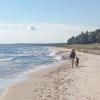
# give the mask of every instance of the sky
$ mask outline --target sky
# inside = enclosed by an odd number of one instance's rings
[[[100,14],[100,0],[0,0],[0,43],[64,43],[68,40],[67,39],[74,35],[75,36],[79,34],[83,31],[84,32],[88,30],[89,31],[93,31],[99,28],[100,28],[100,20],[99,22]]]

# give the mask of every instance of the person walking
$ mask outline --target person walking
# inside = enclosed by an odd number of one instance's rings
[[[72,65],[72,69],[74,67],[74,63],[76,55],[75,49],[73,47],[70,53],[70,57]]]

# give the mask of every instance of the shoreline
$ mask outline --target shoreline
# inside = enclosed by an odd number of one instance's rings
[[[57,66],[61,65],[66,62],[65,61],[56,62],[51,64],[48,64],[46,65],[44,64],[44,65],[40,65],[40,66],[38,66],[38,68],[34,68],[25,72],[24,72],[24,74],[18,75],[18,77],[20,77],[20,78],[17,79],[17,80],[15,79],[15,81],[7,86],[5,89],[4,92],[1,93],[1,95],[0,95],[0,100],[1,100],[2,97],[5,96],[7,92],[8,92],[11,87],[16,86],[18,84],[25,82],[29,77],[31,74],[34,74],[43,71],[43,70],[52,70],[52,69],[55,69]],[[58,53],[65,52],[65,51],[68,52],[69,51],[69,49],[67,50],[62,48],[60,48],[59,49],[57,47],[52,47],[52,51],[58,54]],[[53,68],[53,67],[55,67]],[[20,76],[21,76],[21,77]]]
[[[1,98],[0,96],[0,100],[68,100],[100,100],[100,97],[99,92],[100,88],[99,83],[100,83],[99,79],[100,75],[100,70],[98,66],[100,66],[100,56],[96,55],[82,53],[78,52],[78,54],[80,57],[80,66],[81,67],[72,69],[70,64],[65,62],[62,63],[54,66],[39,70],[35,72],[33,71],[28,74],[25,80],[14,85],[8,88],[7,90]],[[95,59],[92,59],[93,58]]]
[[[10,82],[5,86],[4,90],[1,91],[1,93],[0,93],[0,98],[2,96],[5,94],[5,92],[10,87],[14,85],[17,84],[27,79],[26,79],[27,77],[30,73],[34,73],[35,71],[38,72],[40,70],[46,69],[50,67],[55,66],[59,64],[58,62],[55,62],[51,64],[42,64],[42,65],[40,65],[21,73],[22,73],[13,78],[11,78],[11,82]],[[54,55],[51,55],[51,56],[54,56],[55,55],[55,57],[57,56],[60,56],[60,55],[58,55],[60,50],[61,51],[60,47],[59,49],[57,49],[55,47],[49,48],[50,50],[52,50],[52,54],[55,53]],[[63,61],[60,61],[61,64]],[[57,53],[57,55],[55,55]],[[63,50],[63,49],[62,49]],[[56,59],[56,58],[55,58]],[[9,80],[8,80],[9,81]]]

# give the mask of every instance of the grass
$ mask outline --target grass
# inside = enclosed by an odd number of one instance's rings
[[[100,44],[90,44],[80,45],[76,44],[78,45],[66,45],[67,48],[74,48],[78,50],[87,49],[96,50],[100,50]]]
[[[95,43],[97,44],[80,44],[70,45],[64,44],[63,46],[63,44],[60,46],[58,47],[63,47],[69,49],[74,48],[75,50],[87,53],[95,54],[100,55],[100,43]]]

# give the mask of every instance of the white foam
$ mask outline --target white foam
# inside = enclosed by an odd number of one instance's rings
[[[56,54],[55,50],[54,52],[52,52],[48,55],[51,56],[55,56]]]
[[[0,62],[5,62],[10,61],[15,57],[12,57],[8,58],[0,58]]]

